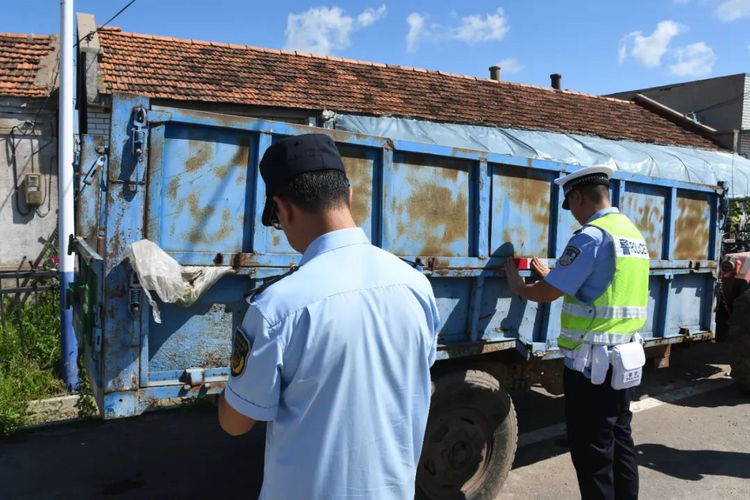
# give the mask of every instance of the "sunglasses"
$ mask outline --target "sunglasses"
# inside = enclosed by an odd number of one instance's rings
[[[283,230],[280,221],[278,217],[277,209],[277,205],[275,203],[274,205],[273,212],[271,218],[271,226],[275,229],[280,231]]]

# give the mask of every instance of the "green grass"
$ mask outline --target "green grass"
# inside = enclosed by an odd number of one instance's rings
[[[29,423],[27,408],[29,401],[64,394],[64,385],[59,376],[58,369],[60,357],[59,294],[56,290],[39,294],[38,307],[32,295],[20,309],[17,301],[4,298],[5,327],[0,330],[0,436],[12,434],[19,427]],[[23,326],[23,346],[21,336],[21,326]],[[37,327],[37,313],[40,321]]]

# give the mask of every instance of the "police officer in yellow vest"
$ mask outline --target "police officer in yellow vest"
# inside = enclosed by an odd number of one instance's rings
[[[506,264],[506,274],[511,291],[531,301],[550,302],[564,296],[558,345],[565,356],[564,388],[568,440],[583,499],[634,499],[638,497],[638,469],[631,432],[632,414],[629,409],[635,385],[640,383],[641,368],[645,359],[638,330],[645,324],[648,295],[649,254],[643,237],[629,219],[610,204],[608,187],[613,171],[608,165],[581,169],[554,182],[563,187],[565,198],[563,208],[570,211],[583,227],[574,234],[552,270],[536,257],[531,266],[543,279],[532,284],[525,284],[511,258]]]

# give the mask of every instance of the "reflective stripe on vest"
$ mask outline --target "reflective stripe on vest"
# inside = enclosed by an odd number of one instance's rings
[[[590,306],[580,303],[564,302],[562,312],[572,316],[608,319],[645,319],[647,316],[647,307],[633,306]]]
[[[617,345],[631,342],[632,334],[610,333],[591,332],[584,330],[577,330],[561,329],[561,337],[577,344],[581,344],[585,338],[587,343],[595,345]]]
[[[583,342],[596,345],[615,345],[629,342],[633,334],[644,326],[647,315],[649,266],[650,259],[647,245],[639,231],[625,215],[614,213],[601,217],[589,224],[603,230],[610,235],[616,259],[615,273],[609,287],[602,295],[590,304],[582,303],[572,296],[565,294],[561,319],[561,333],[557,344],[562,348],[573,349]]]

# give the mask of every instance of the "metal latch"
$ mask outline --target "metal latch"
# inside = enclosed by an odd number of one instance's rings
[[[131,131],[132,135],[132,153],[135,160],[135,169],[134,167],[135,176],[133,188],[134,191],[138,189],[138,185],[141,181],[142,177],[141,172],[141,165],[144,159],[147,146],[147,137],[148,117],[147,110],[141,105],[133,109],[133,126]]]
[[[139,162],[141,157],[145,151],[146,145],[146,131],[148,118],[146,109],[141,105],[134,109],[133,114],[132,143],[132,152],[136,159]]]
[[[205,374],[204,369],[200,368],[190,368],[185,370],[185,374],[184,378],[189,386],[192,387],[203,385],[205,381]]]
[[[100,328],[94,328],[93,331],[93,340],[94,352],[98,353],[101,351],[102,337],[102,329]]]
[[[128,291],[129,305],[129,309],[132,315],[139,315],[141,311],[142,289],[135,272],[131,271],[130,275],[130,279]]]

